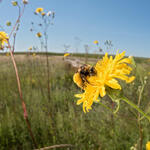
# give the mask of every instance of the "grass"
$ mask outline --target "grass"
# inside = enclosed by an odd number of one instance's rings
[[[79,93],[80,91],[73,82],[72,79],[75,69],[69,64],[64,61],[61,56],[49,56],[50,68],[50,93],[51,97],[49,101],[47,91],[47,84],[46,61],[45,56],[39,55],[35,57],[20,54],[15,56],[18,67],[23,93],[23,97],[26,103],[29,117],[34,135],[39,147],[43,147],[58,144],[72,144],[75,150],[127,150],[134,145],[139,143],[140,134],[137,119],[138,113],[125,103],[121,102],[120,110],[115,115],[110,111],[98,104],[94,104],[92,109],[89,113],[85,114],[82,109],[82,106],[77,106],[74,94]],[[15,74],[10,58],[5,56],[0,56],[1,59],[0,84],[0,150],[28,150],[33,149],[32,142],[27,130],[27,127],[24,120],[21,105],[19,98]],[[133,102],[137,105],[139,93],[138,89],[150,69],[149,68],[150,63],[144,58],[136,58],[137,66],[134,72],[136,75],[136,79],[132,84],[128,85],[121,83],[123,87],[125,95]],[[143,93],[142,93],[141,108],[144,112],[150,108],[149,98],[150,94],[149,90],[150,84],[150,79],[149,75],[146,82],[146,86]],[[145,149],[145,144],[150,138],[150,129],[149,122],[144,118],[141,123],[143,131],[143,149]],[[111,108],[111,100],[106,96],[103,100],[103,104],[107,104],[107,106]]]

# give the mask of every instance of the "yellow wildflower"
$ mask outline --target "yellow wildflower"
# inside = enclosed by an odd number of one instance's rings
[[[44,16],[47,14],[44,12],[42,12],[41,15]]]
[[[32,47],[29,47],[28,50],[32,50]]]
[[[132,68],[126,64],[131,64],[132,61],[131,58],[122,58],[125,56],[125,52],[120,53],[122,54],[116,54],[115,58],[113,60],[113,57],[111,55],[109,59],[107,52],[105,55],[102,60],[99,60],[94,68],[95,68],[96,72],[96,75],[88,76],[86,78],[87,82],[83,83],[85,84],[84,89],[81,87],[81,83],[83,82],[79,73],[75,73],[74,77],[73,78],[74,82],[81,88],[84,90],[84,93],[79,95],[75,95],[76,97],[80,97],[82,99],[78,100],[77,104],[83,103],[83,111],[85,112],[89,110],[94,101],[98,101],[98,98],[99,96],[104,97],[106,94],[106,87],[111,87],[109,88],[121,90],[121,86],[120,85],[116,79],[120,79],[126,81],[126,83],[128,83],[132,82],[135,78],[134,76],[129,77],[129,75],[132,70]]]
[[[33,53],[32,56],[35,57],[36,55],[36,53]]]
[[[150,141],[148,141],[146,145],[146,150],[150,150]]]
[[[11,22],[9,21],[7,22],[6,23],[7,26],[11,26]]]
[[[65,53],[64,56],[65,57],[69,56],[70,54],[69,53]]]
[[[97,45],[99,44],[99,43],[96,39],[93,43]]]
[[[37,8],[35,12],[38,13],[39,13],[43,12],[43,8]]]
[[[8,36],[5,32],[1,31],[0,32],[0,49],[3,49],[4,44],[7,43],[8,43],[9,36],[8,38]]]
[[[8,51],[6,54],[6,56],[9,56],[10,55]]]
[[[38,38],[42,37],[42,33],[40,32],[39,31],[36,35],[38,36],[36,37],[40,37]]]
[[[28,0],[23,0],[23,4],[28,4]]]
[[[18,2],[16,1],[12,1],[12,5],[15,6],[19,5],[18,4]]]

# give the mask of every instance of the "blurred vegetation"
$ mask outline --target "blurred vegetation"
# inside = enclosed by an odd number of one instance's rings
[[[149,58],[141,57],[134,57],[134,58],[137,64],[138,63],[147,63],[149,61],[150,62]],[[87,56],[88,54],[88,58],[98,58],[99,59],[103,57],[105,55],[101,54],[89,54],[88,52]],[[47,54],[50,56],[63,56],[64,54],[65,53],[61,53],[57,52],[59,53],[52,52],[48,52]],[[34,53],[36,52],[14,52],[15,55],[20,55],[24,54],[25,55],[29,55]],[[85,57],[85,53],[71,53],[71,56],[80,57]],[[38,52],[37,50],[36,54],[39,55],[44,55],[45,57],[46,54],[46,52]],[[0,56],[6,55],[6,53],[0,53]]]
[[[50,94],[52,98],[48,99],[46,77],[46,56],[40,55],[33,57],[30,55],[18,55],[15,56],[18,67],[23,93],[23,97],[26,103],[29,117],[34,135],[39,147],[43,147],[58,144],[70,144],[74,145],[74,150],[128,150],[134,145],[139,143],[140,136],[138,123],[137,119],[138,113],[125,103],[121,102],[120,108],[116,115],[112,113],[112,111],[108,110],[99,104],[94,103],[93,108],[90,112],[85,114],[82,109],[82,105],[78,106],[76,105],[76,101],[74,94],[79,93],[80,91],[73,82],[72,77],[76,69],[62,59],[64,57],[58,57],[53,53],[49,54],[57,57],[49,57],[50,68]],[[29,135],[22,113],[21,103],[19,98],[18,91],[14,69],[9,56],[1,56],[0,85],[0,150],[28,150],[33,149],[32,141]],[[148,76],[150,62],[145,58],[136,58],[137,67],[135,69],[133,74],[136,74],[136,80],[131,84],[125,84],[121,83],[123,87],[125,95],[136,104],[138,103],[139,89],[143,81],[147,82],[146,83],[141,101],[141,109],[148,112],[150,108],[150,103],[149,99],[150,95],[149,89],[150,85],[150,76]],[[150,124],[145,118],[141,122],[143,133],[143,149],[145,149],[145,144],[150,138]],[[101,102],[111,108],[112,104],[111,100],[106,96]],[[99,56],[89,55],[91,57],[96,58]],[[73,56],[84,56],[81,54],[77,54]],[[148,78],[144,80],[146,75]]]

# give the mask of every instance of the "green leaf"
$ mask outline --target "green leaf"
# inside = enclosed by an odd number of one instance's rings
[[[108,87],[107,90],[108,95],[112,100],[112,101],[117,103],[118,106],[115,112],[116,113],[119,109],[120,102],[119,104],[120,100],[121,100],[125,102],[131,106],[131,107],[135,109],[142,115],[150,121],[150,116],[148,115],[144,112],[135,104],[123,95],[123,91],[121,90],[115,90]]]

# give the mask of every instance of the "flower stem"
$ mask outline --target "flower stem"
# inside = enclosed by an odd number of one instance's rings
[[[135,109],[140,113],[146,118],[149,120],[150,123],[150,116],[149,116],[145,113],[136,105],[129,100],[125,97],[122,97],[121,100],[122,100],[128,104]]]
[[[100,102],[99,103],[99,104],[108,110],[112,112],[112,109],[107,106],[104,104]]]
[[[24,118],[26,122],[28,129],[29,132],[35,148],[38,148],[37,144],[33,135],[33,133],[31,129],[31,126],[29,121],[26,107],[25,103],[23,99],[21,87],[20,80],[17,67],[14,57],[13,52],[10,45],[9,41],[8,40],[8,45],[11,56],[11,57],[14,67],[16,75],[17,82],[19,94],[20,95],[20,99],[22,103],[22,107],[24,114]]]

